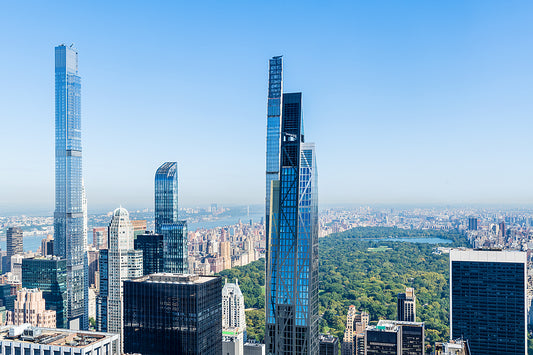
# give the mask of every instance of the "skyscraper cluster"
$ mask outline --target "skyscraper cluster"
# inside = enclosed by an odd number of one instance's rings
[[[268,354],[317,354],[319,349],[318,336],[318,214],[316,157],[314,144],[304,142],[301,93],[282,93],[282,57],[275,57],[270,60],[267,116],[266,188],[267,192],[266,214],[267,226],[266,305],[266,325],[265,334],[266,350]]]

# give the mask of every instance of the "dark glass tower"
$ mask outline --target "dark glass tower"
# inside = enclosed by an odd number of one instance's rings
[[[56,324],[57,328],[65,328],[67,324],[67,265],[66,260],[51,256],[47,257],[42,257],[26,258],[22,260],[22,287],[31,289],[36,288],[40,289],[43,293],[43,297],[46,302],[46,309],[48,309],[56,311]]]
[[[14,255],[23,253],[23,232],[21,228],[15,227],[9,227],[6,232],[6,248],[7,252],[5,258],[5,262],[2,268],[2,272],[6,272],[11,271],[11,257]]]
[[[141,353],[145,355],[181,354],[188,355],[198,354],[205,355],[218,355],[222,353],[222,282],[220,277],[208,276],[164,274],[153,274],[124,282],[124,353]]]
[[[72,329],[88,329],[88,272],[85,240],[83,235],[84,225],[82,198],[82,155],[81,132],[81,85],[78,73],[78,52],[70,46],[60,45],[55,48],[55,191],[54,236],[54,254],[67,260],[67,274],[68,306],[67,315],[69,323],[68,327]]]
[[[472,355],[492,355],[503,354],[510,355],[527,354],[527,314],[526,310],[527,268],[527,257],[525,252],[482,250],[450,250],[450,331],[451,339],[461,338],[468,341]]]
[[[178,183],[177,162],[166,162],[157,169],[155,176],[155,233],[163,235],[163,271],[171,273],[184,273],[188,272],[187,225],[186,221],[178,221]]]
[[[319,349],[318,335],[318,217],[316,160],[314,143],[304,143],[301,101],[301,93],[283,94],[280,163],[280,179],[271,181],[271,190],[269,253],[268,251],[266,302],[266,350],[268,354],[317,354]]]
[[[143,275],[148,275],[150,274],[163,272],[163,236],[160,234],[155,234],[147,232],[137,236],[137,238],[134,242],[134,248],[137,250],[142,250],[143,254]]]

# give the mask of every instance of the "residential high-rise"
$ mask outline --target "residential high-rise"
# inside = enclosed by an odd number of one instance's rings
[[[477,231],[478,229],[478,218],[476,217],[469,217],[468,220],[468,230],[471,231]]]
[[[163,224],[173,224],[178,222],[178,179],[177,162],[164,162],[157,170],[155,176],[155,234],[161,234],[161,228]]]
[[[468,341],[472,355],[485,354],[490,354],[522,355],[527,354],[527,314],[526,310],[527,290],[527,256],[526,252],[493,250],[452,250],[450,252],[450,339],[464,339]]]
[[[352,305],[348,309],[346,326],[341,347],[341,355],[364,355],[364,334],[369,321],[369,313],[359,311]]]
[[[142,276],[143,269],[142,260],[142,251],[138,250],[134,250],[133,231],[133,227],[129,219],[129,214],[125,208],[117,208],[114,212],[109,228],[108,252],[101,253],[101,258],[107,258],[106,262],[107,266],[106,271],[101,269],[101,286],[104,281],[107,287],[101,288],[97,303],[106,304],[107,308],[97,307],[97,316],[98,320],[97,323],[101,328],[97,330],[108,332],[121,334],[121,340],[123,339],[122,335],[123,325],[123,281]],[[101,313],[106,310],[105,316]],[[102,275],[105,271],[108,275]]]
[[[23,253],[23,232],[21,228],[17,227],[9,227],[6,232],[6,246],[7,252],[4,260],[6,260],[5,266],[6,267],[2,266],[2,272],[7,272],[11,271],[11,257],[14,255]]]
[[[149,275],[124,282],[124,353],[141,353],[145,355],[159,355],[176,353],[187,354],[218,355],[222,353],[222,296],[221,291],[222,285],[220,277],[183,274],[168,274],[163,273]]]
[[[107,243],[108,239],[108,231],[107,227],[96,227],[94,228],[93,229],[93,246],[98,250],[103,249],[107,249],[108,247]]]
[[[46,309],[52,310],[56,312],[56,323],[53,327],[62,328],[66,328],[68,324],[67,321],[67,264],[66,260],[53,256],[42,257],[26,258],[22,260],[22,287],[30,289],[38,289],[42,291],[42,295],[46,303]]]
[[[41,255],[43,256],[54,255],[53,250],[53,246],[54,240],[52,235],[48,235],[46,238],[42,239],[41,244]]]
[[[131,220],[132,226],[133,226],[133,230],[134,240],[138,237],[137,236],[142,234],[146,231],[147,227],[147,221],[145,220]]]
[[[80,77],[78,73],[78,53],[72,46],[60,45],[55,48],[55,192],[54,233],[54,254],[67,260],[68,317],[70,329],[88,329],[88,274],[84,228],[82,174],[81,114],[81,88]]]
[[[222,292],[222,327],[227,328],[231,327],[235,328],[239,328],[244,332],[246,329],[245,306],[244,301],[244,297],[238,284],[238,279],[233,283],[229,283],[225,282]]]
[[[7,323],[11,325],[15,325],[30,324],[37,327],[56,328],[56,311],[46,309],[45,305],[45,301],[42,296],[42,291],[35,289],[23,289],[17,291],[17,296],[14,307],[14,311],[7,311]]]
[[[267,354],[317,354],[319,350],[318,335],[318,214],[316,161],[314,144],[304,142],[302,118],[301,93],[283,94],[280,163],[280,179],[271,181],[270,222],[266,285],[266,321],[265,338]]]
[[[178,181],[177,162],[166,162],[157,169],[155,176],[155,233],[163,235],[163,266],[164,272],[173,273],[188,273],[187,225],[186,221],[178,221]]]
[[[406,288],[405,293],[398,294],[397,301],[397,320],[399,321],[416,322],[416,297],[414,293],[414,288]]]
[[[271,182],[274,180],[279,180],[280,146],[282,95],[283,89],[282,56],[277,56],[269,60],[269,81],[268,92],[267,115],[266,153],[266,175],[265,222],[267,245],[268,245],[270,216],[271,190]]]
[[[163,272],[163,235],[159,234],[155,234],[147,230],[144,234],[138,235],[134,242],[134,249],[142,251],[143,259],[143,275],[148,275],[150,274]]]

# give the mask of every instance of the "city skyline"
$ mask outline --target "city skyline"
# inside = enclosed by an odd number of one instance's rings
[[[248,15],[267,12],[269,6],[257,3],[236,11],[231,4],[225,10],[214,4],[205,8],[193,4],[152,6],[112,4],[104,15],[97,6],[77,5],[85,15],[79,20],[62,16],[75,5],[45,7],[35,3],[23,18],[14,19],[7,15],[23,11],[19,4],[8,4],[0,17],[0,29],[9,34],[19,27],[21,31],[4,41],[14,54],[0,59],[1,73],[5,84],[0,90],[0,112],[7,135],[0,144],[4,166],[25,174],[2,174],[0,210],[24,211],[30,200],[32,209],[53,211],[53,146],[49,143],[54,130],[48,124],[53,114],[52,76],[48,70],[54,61],[48,48],[59,43],[74,43],[83,55],[84,101],[83,107],[84,173],[89,210],[124,205],[131,209],[151,205],[153,187],[146,183],[161,160],[177,161],[183,167],[181,200],[184,206],[212,203],[261,203],[264,198],[264,162],[256,158],[264,154],[265,72],[268,58],[282,54],[291,70],[291,81],[301,85],[286,87],[288,91],[304,90],[312,106],[305,108],[308,133],[316,135],[321,163],[321,194],[323,203],[529,203],[533,201],[532,170],[527,166],[530,123],[532,78],[530,40],[533,31],[528,16],[533,5],[522,1],[509,6],[490,1],[481,4],[390,4],[387,11],[374,4],[335,3],[327,7],[312,4],[300,10],[310,21],[288,21],[289,14],[299,9],[297,1],[276,19],[287,26],[267,26],[265,17]],[[303,26],[299,44],[282,36],[265,36],[267,27],[277,34]],[[122,161],[113,160],[111,152],[122,148],[128,152]],[[211,24],[200,32],[194,23],[201,15]],[[128,179],[121,179],[123,171],[135,166],[139,170]],[[70,24],[68,33],[53,20],[60,18]],[[30,107],[20,111],[20,102],[32,101]],[[335,167],[343,165],[345,174],[338,174]],[[248,162],[246,170],[237,168],[242,161]],[[31,145],[17,138],[24,133]],[[147,137],[161,138],[142,145]],[[176,135],[181,129],[197,133]],[[87,25],[102,22],[102,29]],[[252,45],[260,37],[265,42]],[[212,104],[202,104],[208,96]],[[348,191],[338,186],[354,186]]]

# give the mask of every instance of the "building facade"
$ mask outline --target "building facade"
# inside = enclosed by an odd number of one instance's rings
[[[56,311],[46,309],[45,305],[45,301],[43,298],[42,291],[35,289],[29,289],[23,288],[17,292],[17,297],[15,301],[14,310],[7,312],[7,323],[10,325],[15,325],[30,324],[33,326],[39,327],[56,328]]]
[[[341,345],[341,355],[364,355],[364,335],[366,328],[369,323],[369,314],[363,311],[359,311],[352,305],[348,308],[346,327],[344,332],[343,341]]]
[[[68,324],[67,319],[68,304],[67,297],[67,264],[66,260],[51,256],[43,257],[26,258],[22,260],[22,287],[30,289],[38,289],[42,292],[42,296],[46,302],[46,309],[55,311],[56,315],[56,323],[53,327],[62,328],[66,328]]]
[[[124,282],[124,353],[141,353],[145,355],[157,355],[177,353],[189,355],[195,354],[210,355],[218,355],[222,353],[222,297],[221,293],[222,283],[220,277],[162,273],[149,275]]]
[[[99,331],[103,331],[120,334],[122,340],[123,320],[123,282],[129,279],[142,276],[143,269],[142,262],[142,251],[134,250],[133,233],[133,227],[129,219],[129,213],[123,208],[118,208],[114,212],[109,228],[109,232],[108,249],[107,253],[101,251],[101,257],[107,257],[106,266],[107,275],[101,277],[101,282],[105,279],[106,285],[105,289],[101,288],[98,303],[107,305],[104,307],[97,307],[97,311],[103,312],[107,311],[105,315],[101,313],[97,314]]]
[[[55,192],[54,233],[54,254],[67,260],[68,317],[70,329],[88,329],[88,274],[84,228],[82,174],[81,114],[81,83],[78,71],[78,52],[70,46],[60,45],[55,48]]]
[[[399,321],[416,322],[416,297],[414,293],[414,288],[406,288],[405,293],[398,294],[397,301],[397,320]]]
[[[387,320],[380,320],[376,326],[367,327],[365,337],[365,354],[372,355],[425,355],[425,323],[395,321]]]
[[[17,227],[9,227],[6,231],[6,249],[7,251],[5,259],[9,262],[5,263],[5,269],[2,265],[2,271],[3,273],[11,271],[11,256],[18,254],[23,254],[23,232],[21,228]]]
[[[134,248],[137,250],[141,250],[143,254],[143,275],[148,275],[150,274],[163,272],[163,235],[159,234],[155,234],[147,231],[145,233],[137,236],[134,243]]]
[[[222,328],[239,328],[244,332],[246,329],[246,323],[245,310],[244,297],[238,284],[238,280],[234,283],[229,283],[225,282],[222,292]]]
[[[463,339],[468,341],[472,355],[484,354],[489,355],[493,354],[522,355],[527,354],[527,314],[526,310],[527,288],[527,256],[526,252],[493,250],[450,250],[450,331],[451,339]]]
[[[333,336],[324,334],[320,334],[319,339],[319,355],[338,355],[339,353],[339,343],[338,338]]]
[[[314,143],[304,143],[301,93],[283,94],[280,161],[280,179],[271,181],[270,222],[266,286],[266,321],[265,338],[267,354],[317,354],[319,350],[318,335],[318,214],[316,161]]]

